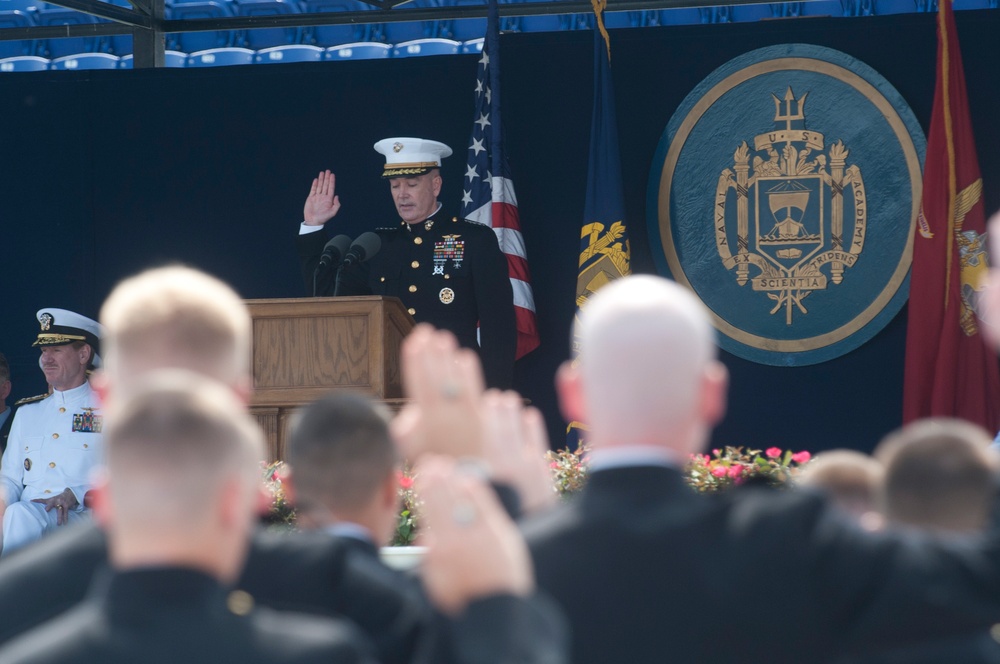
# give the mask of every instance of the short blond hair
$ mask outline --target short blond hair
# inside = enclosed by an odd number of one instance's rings
[[[226,477],[236,477],[250,490],[258,484],[260,459],[264,458],[263,433],[232,390],[219,382],[186,370],[168,369],[153,372],[138,378],[131,386],[127,397],[110,406],[105,440],[109,484],[115,513],[174,525],[196,519]]]
[[[892,523],[943,532],[973,532],[986,527],[993,505],[996,486],[997,456],[990,446],[992,440],[989,434],[980,427],[959,419],[931,418],[912,423],[893,433],[877,446],[873,455],[884,464],[885,474],[880,497],[885,518]]]
[[[244,303],[232,288],[220,280],[196,269],[175,265],[147,270],[120,282],[105,301],[99,316],[107,332],[103,340],[105,368],[115,389],[145,370],[166,366],[186,368],[214,378],[231,386],[245,382],[250,374],[251,321]]]
[[[881,463],[868,455],[854,450],[839,449],[819,453],[802,470],[796,480],[797,485],[812,487],[824,493],[836,504],[847,511],[858,515],[878,509],[876,497],[882,482],[883,470]]]

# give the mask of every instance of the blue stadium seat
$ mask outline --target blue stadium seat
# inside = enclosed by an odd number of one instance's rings
[[[632,11],[622,12],[609,12],[605,14],[604,19],[607,28],[617,28],[640,27],[644,26],[644,14],[647,12]]]
[[[702,22],[701,10],[694,8],[686,8],[682,9],[675,9],[659,10],[657,24],[662,26],[677,25],[694,25]]]
[[[35,25],[31,12],[19,9],[0,11],[0,29],[7,28],[27,28]],[[20,40],[16,41],[0,41],[0,58],[4,58],[25,55],[31,55],[34,51],[35,45],[32,40]],[[6,7],[5,1],[0,7]]]
[[[188,53],[229,46],[232,42],[233,37],[230,31],[211,32],[173,33],[167,34],[167,49],[188,52]],[[175,4],[167,10],[168,18],[175,20],[210,19],[228,17],[233,15],[230,3],[225,0],[220,1],[209,0],[196,2],[186,2],[182,4]]]
[[[429,39],[420,39],[397,44],[393,49],[393,57],[409,57],[431,55],[441,55],[456,54],[459,52],[460,42],[452,40],[437,38],[431,38]]]
[[[302,40],[305,43],[327,47],[370,40],[371,24],[345,24],[343,25],[315,26],[306,30]],[[334,12],[351,12],[372,10],[373,6],[357,0],[301,0],[303,11],[307,13]]]
[[[553,32],[567,29],[568,21],[567,16],[553,15],[536,15],[534,16],[526,16],[520,17],[518,29],[524,32]]]
[[[876,0],[841,0],[842,7],[844,16],[872,16],[876,15]]]
[[[38,71],[48,70],[50,60],[39,56],[27,55],[25,56],[18,56],[0,59],[0,72],[15,72]]]
[[[801,16],[830,16],[837,17],[845,15],[844,8],[839,0],[812,0],[807,2],[795,3],[789,3],[801,5]]]
[[[254,58],[254,63],[276,63],[320,61],[324,54],[324,49],[310,45],[295,44],[278,46],[257,51]]]
[[[252,64],[254,54],[253,50],[237,47],[226,47],[206,50],[189,54],[186,67],[209,67]]]
[[[358,43],[344,44],[326,49],[324,55],[324,60],[352,60],[375,59],[382,59],[390,57],[393,47],[387,44],[372,42],[356,42]]]
[[[108,38],[106,43],[108,51],[121,57],[133,52],[133,38],[129,33],[124,35],[113,35]]]
[[[120,57],[105,53],[81,53],[53,59],[50,64],[50,68],[54,70],[81,70],[104,69],[118,69]]]
[[[441,22],[439,32],[435,36],[463,41],[484,37],[486,33],[487,23],[486,18],[472,18],[468,19],[458,19]],[[443,0],[443,6],[486,8],[485,0]]]
[[[439,37],[439,21],[429,20],[425,21],[391,22],[372,25],[372,33],[368,37],[368,41],[380,41],[394,44],[418,39]],[[397,6],[402,9],[429,8],[442,7],[442,0],[408,0],[402,4]]]
[[[484,38],[475,39],[466,41],[462,44],[461,53],[481,53],[484,46]]]
[[[300,40],[300,29],[294,28],[265,28],[241,31],[237,42],[242,46],[257,50],[278,45],[297,44]],[[269,16],[293,14],[300,13],[297,3],[284,0],[237,0],[237,13],[241,16]]]
[[[21,11],[27,13],[32,13],[41,7],[44,3],[37,0],[0,0],[0,11]]]
[[[101,41],[96,37],[73,37],[56,39],[40,40],[38,46],[38,54],[50,58],[54,58],[72,54],[97,51]],[[96,19],[92,16],[68,9],[44,9],[37,11],[35,18],[37,25],[44,26],[84,25],[97,23]]]
[[[181,68],[186,67],[188,55],[181,52],[169,50],[165,52],[164,62],[164,66],[168,68]],[[128,69],[132,69],[134,56],[131,53],[120,57],[119,68]]]

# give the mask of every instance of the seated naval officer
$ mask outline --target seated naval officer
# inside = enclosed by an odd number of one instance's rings
[[[4,408],[0,412],[0,455],[6,448],[6,443],[12,421],[13,409],[7,406],[6,400],[9,395],[11,390],[10,371],[9,363],[3,353],[0,353],[0,407]]]
[[[90,471],[101,462],[102,438],[102,418],[98,396],[89,384],[88,373],[99,361],[98,351],[101,328],[97,322],[76,313],[62,309],[48,308],[37,311],[40,331],[33,345],[41,347],[40,366],[52,393],[21,401],[11,426],[7,448],[0,463],[0,482],[6,507],[3,519],[3,555],[38,539],[56,527],[85,518],[84,495],[90,487]]]
[[[491,228],[446,215],[438,198],[442,187],[441,159],[452,154],[452,150],[442,143],[416,138],[388,138],[375,143],[375,150],[386,157],[382,177],[390,180],[390,192],[401,220],[396,227],[375,229],[381,244],[374,255],[343,269],[338,295],[378,295],[398,297],[414,319],[454,333],[462,346],[476,349],[482,358],[486,381],[491,387],[507,388],[512,384],[516,339],[513,299],[506,259]],[[335,192],[335,175],[326,170],[317,176],[306,201],[298,245],[304,279],[310,294],[327,236],[319,230],[340,212],[341,203]],[[336,265],[317,277],[317,295],[333,295],[336,289]]]

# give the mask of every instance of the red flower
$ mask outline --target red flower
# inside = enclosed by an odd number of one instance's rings
[[[403,472],[397,471],[397,478],[399,486],[404,489],[410,489],[413,485],[413,479],[405,475]]]
[[[766,455],[770,458],[777,458],[781,456],[782,452],[780,448],[775,447],[771,447],[766,450]]]
[[[716,466],[711,469],[711,474],[716,477],[721,478],[725,478],[728,472],[726,466]]]
[[[739,465],[734,465],[729,467],[728,472],[728,476],[735,479],[741,476],[742,472],[742,467]]]
[[[277,470],[275,470],[274,472],[273,470],[271,477],[271,481],[280,481],[280,478]]]
[[[792,455],[791,460],[797,463],[802,464],[808,462],[811,458],[810,452],[806,451],[802,451]]]

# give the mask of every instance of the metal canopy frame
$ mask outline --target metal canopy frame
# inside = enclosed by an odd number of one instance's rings
[[[487,6],[458,6],[397,9],[411,0],[364,0],[373,10],[275,15],[271,16],[238,16],[212,19],[164,20],[164,0],[130,0],[130,9],[99,0],[46,0],[52,4],[110,21],[103,23],[0,29],[0,41],[124,35],[133,35],[134,68],[162,67],[164,63],[164,34],[169,33],[246,30],[264,28],[278,28],[480,18],[487,17]],[[498,5],[500,17],[510,17],[590,13],[592,4],[587,0],[545,1]],[[761,0],[633,0],[610,0],[606,8],[607,12],[711,7],[723,5],[763,4]]]

